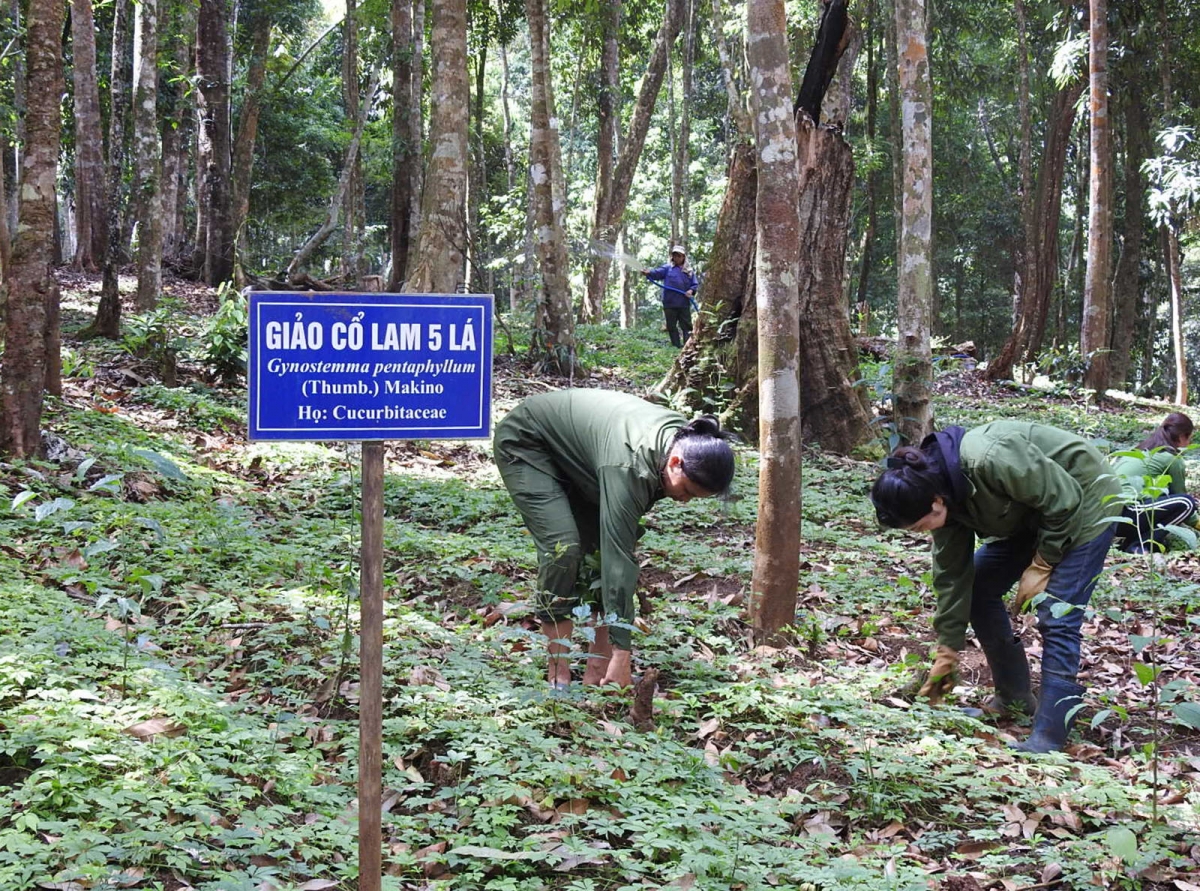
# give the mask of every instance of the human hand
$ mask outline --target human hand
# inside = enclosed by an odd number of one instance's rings
[[[1040,554],[1035,554],[1033,560],[1023,573],[1018,584],[1017,593],[1012,604],[1012,616],[1017,617],[1031,600],[1046,589],[1051,574],[1054,568],[1042,558]]]
[[[943,696],[952,689],[956,680],[959,663],[959,656],[957,651],[945,645],[938,645],[933,664],[927,677],[918,692],[918,696],[927,698],[931,704],[936,705],[941,702]]]
[[[631,671],[631,651],[614,648],[611,655],[605,675],[601,681],[601,685],[614,685],[620,687],[628,687],[632,684]]]

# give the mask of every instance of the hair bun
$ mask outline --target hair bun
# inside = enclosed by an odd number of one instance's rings
[[[926,470],[928,465],[925,455],[918,449],[911,446],[900,446],[886,460],[886,465],[889,470],[900,470],[906,468],[912,468],[916,470]]]

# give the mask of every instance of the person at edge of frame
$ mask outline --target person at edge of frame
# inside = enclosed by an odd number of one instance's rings
[[[1197,499],[1186,492],[1186,473],[1181,452],[1190,446],[1195,426],[1189,416],[1180,412],[1172,412],[1133,450],[1139,454],[1121,454],[1115,457],[1112,468],[1124,487],[1126,503],[1122,515],[1130,522],[1119,524],[1115,543],[1120,550],[1130,554],[1160,553],[1166,550],[1170,534],[1168,527],[1195,523],[1198,509]],[[1144,497],[1144,487],[1147,480],[1155,481],[1165,477],[1166,494]]]
[[[1013,421],[996,421],[971,429],[953,426],[927,436],[917,448],[903,446],[894,451],[870,492],[879,521],[885,526],[932,534],[933,585],[937,598],[933,624],[937,635],[936,658],[918,693],[936,704],[954,685],[967,625],[972,627],[991,669],[995,694],[984,703],[982,712],[995,715],[1014,710],[1033,714],[1032,734],[1013,748],[1033,754],[1062,750],[1086,689],[1076,681],[1080,666],[1082,622],[1114,535],[1114,515],[1119,513],[1120,486],[1100,450],[1076,434],[1046,425]],[[1015,583],[1012,617],[1033,603],[1042,640],[1040,696],[1034,698],[1027,655],[1002,599]],[[976,536],[987,541],[976,550]]]
[[[686,252],[682,246],[677,245],[671,248],[669,263],[652,269],[641,269],[642,274],[650,280],[662,283],[662,303],[667,330],[673,346],[680,349],[689,339],[692,329],[691,305],[700,283],[686,266]]]
[[[581,604],[592,607],[592,622],[600,612],[583,677],[583,684],[631,684],[631,631],[634,622],[638,564],[634,556],[642,516],[664,496],[680,502],[724,494],[732,482],[736,462],[728,435],[710,415],[688,421],[682,415],[629,394],[593,389],[567,389],[526,397],[495,427],[494,456],[503,481],[536,544],[539,565],[537,587],[541,595],[537,614],[549,643],[548,679],[553,688],[565,689],[571,678],[568,642],[574,630],[572,618]],[[581,590],[580,573],[586,557],[599,549],[599,592]]]

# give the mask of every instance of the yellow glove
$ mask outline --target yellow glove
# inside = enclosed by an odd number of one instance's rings
[[[1035,554],[1034,559],[1024,572],[1019,582],[1016,596],[1012,604],[1012,614],[1015,618],[1025,609],[1027,604],[1037,595],[1045,591],[1052,572],[1054,568],[1043,559],[1040,554]]]
[[[953,688],[956,679],[959,663],[958,651],[944,645],[938,645],[932,667],[927,678],[918,692],[919,697],[927,697],[931,704],[936,705],[940,703],[943,696]]]

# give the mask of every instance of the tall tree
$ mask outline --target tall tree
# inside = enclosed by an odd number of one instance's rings
[[[417,232],[421,166],[419,162],[422,136],[421,88],[422,80],[421,50],[423,27],[417,29],[418,9],[424,9],[424,3],[413,0],[392,0],[391,12],[393,84],[392,152],[393,162],[393,181],[390,217],[391,274],[389,288],[396,289],[406,278],[410,255]]]
[[[250,29],[249,52],[245,87],[237,131],[232,150],[232,225],[236,236],[235,241],[236,255],[239,261],[243,259],[245,242],[244,228],[249,215],[250,196],[255,144],[262,105],[268,55],[274,22],[264,7],[256,6],[251,12],[249,22],[243,24]]]
[[[361,157],[361,152],[356,152],[350,162],[350,178],[344,197],[341,262],[343,278],[356,286],[361,280],[361,235],[365,220],[365,197]],[[342,81],[343,101],[348,121],[358,120],[359,92],[359,13],[357,0],[346,0],[346,12],[343,22]]]
[[[158,76],[158,0],[139,0],[134,29],[134,163],[138,217],[138,282],[136,304],[140,310],[154,309],[162,289],[162,255],[163,225],[161,209],[161,178],[162,162],[158,123],[157,86]]]
[[[619,42],[622,5],[621,0],[614,0],[602,8],[601,33],[601,66],[597,102],[596,188],[594,193],[593,226],[606,212],[606,204],[611,194],[619,128],[620,68]],[[596,262],[607,262],[607,258],[598,257]]]
[[[1112,222],[1111,190],[1112,176],[1112,159],[1108,97],[1108,43],[1107,0],[1089,0],[1089,75],[1090,169],[1088,240],[1080,348],[1086,362],[1083,382],[1102,398],[1109,385],[1110,375],[1109,353],[1111,316]]]
[[[748,0],[746,25],[747,55],[751,78],[758,174],[756,205],[756,289],[758,308],[758,372],[760,448],[759,504],[752,583],[751,615],[756,641],[765,642],[794,620],[799,572],[801,485],[800,450],[801,443],[799,317],[799,176],[797,164],[797,137],[788,54],[786,17],[784,0]]]
[[[691,121],[693,100],[693,78],[697,24],[697,0],[685,0],[680,85],[680,112],[678,129],[673,131],[671,214],[672,231],[670,238],[671,244],[686,244],[689,233],[689,181]]]
[[[927,46],[926,0],[895,0],[897,51],[897,77],[900,99],[902,175],[901,192],[901,224],[898,251],[897,317],[899,333],[893,367],[894,422],[904,441],[917,444],[933,427],[931,395],[932,372],[931,335],[933,289],[932,256],[932,93]]]
[[[434,75],[430,90],[430,149],[423,196],[417,254],[409,276],[409,290],[454,294],[463,283],[467,247],[466,208],[468,169],[468,108],[466,0],[433,0],[431,30]]]
[[[666,0],[666,14],[658,33],[644,74],[625,137],[622,141],[609,193],[604,195],[597,193],[592,229],[592,240],[597,243],[612,245],[623,221],[637,164],[641,156],[656,100],[665,75],[668,57],[682,22],[684,0]],[[596,256],[592,259],[587,281],[587,287],[581,314],[585,320],[599,320],[611,264],[608,258]]]
[[[44,387],[53,387],[58,375],[58,325],[59,291],[52,269],[56,201],[55,194],[61,125],[59,101],[63,91],[61,38],[66,4],[58,0],[30,0],[27,15],[26,46],[27,86],[19,213],[8,283],[8,305],[5,320],[5,354],[0,376],[2,415],[0,422],[0,450],[18,458],[38,454]]]
[[[574,330],[568,275],[568,257],[562,219],[565,213],[565,194],[560,191],[561,151],[554,105],[549,56],[549,24],[544,0],[525,0],[531,47],[531,129],[529,155],[529,171],[535,247],[540,274],[541,287],[538,293],[535,327],[537,336],[535,346],[562,374],[571,373],[576,366]]]
[[[1022,283],[1023,294],[1019,302],[1020,311],[1011,334],[996,357],[989,362],[985,376],[992,380],[1010,379],[1016,361],[1032,361],[1041,350],[1052,296],[1059,271],[1059,234],[1066,159],[1076,115],[1076,106],[1084,84],[1080,79],[1057,89],[1051,101],[1034,195],[1030,236],[1025,243],[1025,277]]]
[[[101,297],[89,333],[110,339],[120,338],[121,301],[119,290],[118,270],[123,261],[123,240],[124,194],[123,181],[130,116],[128,112],[132,96],[132,24],[133,8],[131,0],[114,0],[109,85],[110,106],[105,184],[107,191],[108,239],[103,259]]]
[[[229,19],[227,0],[199,0],[196,49],[198,139],[197,144],[197,223],[193,267],[199,279],[211,286],[231,279],[234,259],[234,233],[232,228],[230,75],[231,65],[231,47],[227,23]]]
[[[350,140],[346,147],[340,176],[325,219],[320,227],[295,253],[287,268],[285,275],[288,280],[297,285],[308,284],[304,268],[318,248],[325,243],[336,228],[347,205],[347,194],[351,187],[355,168],[353,162],[359,155],[366,123],[371,111],[379,80],[379,71],[372,71],[363,100],[359,103],[358,112]]]
[[[1121,248],[1113,280],[1113,319],[1110,370],[1112,382],[1119,387],[1128,380],[1134,338],[1139,314],[1139,290],[1143,254],[1142,241],[1147,224],[1145,195],[1146,181],[1142,166],[1149,153],[1149,135],[1143,107],[1144,98],[1138,66],[1127,65],[1126,89],[1121,105],[1124,122],[1124,213]]]
[[[824,9],[795,108],[799,161],[800,327],[802,420],[805,439],[841,455],[849,452],[865,438],[870,421],[862,389],[855,386],[858,350],[850,330],[846,301],[845,264],[854,172],[853,153],[841,135],[849,118],[854,66],[861,43],[860,35],[848,17],[848,0],[831,0]]]
[[[97,57],[94,19],[91,0],[71,0],[72,65],[75,107],[75,166],[76,250],[73,262],[75,268],[94,272],[100,268],[107,245],[107,214],[106,210],[102,128],[97,71]]]

